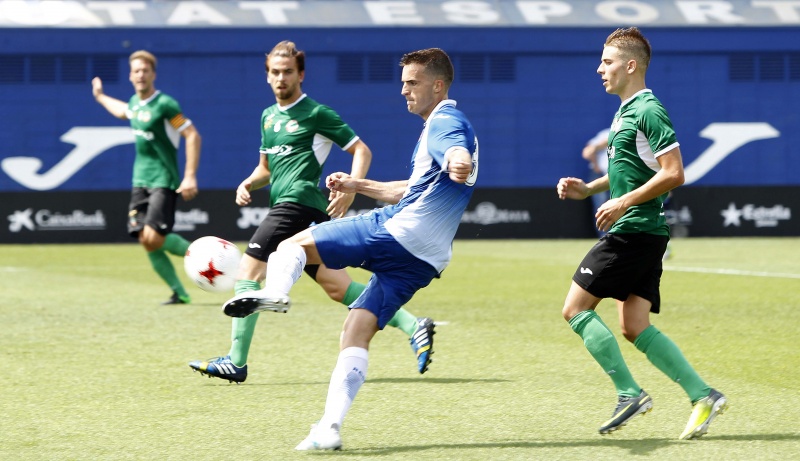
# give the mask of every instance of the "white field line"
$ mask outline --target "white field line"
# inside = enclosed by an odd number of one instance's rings
[[[690,267],[668,266],[664,266],[664,270],[668,271],[687,272],[702,273],[728,275],[749,276],[775,278],[779,278],[800,279],[800,274],[767,272],[759,271],[748,271],[729,269],[718,269],[710,268]]]

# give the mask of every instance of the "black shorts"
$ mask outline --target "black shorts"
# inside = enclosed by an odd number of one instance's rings
[[[642,297],[652,303],[651,312],[660,313],[660,280],[662,273],[662,258],[670,237],[641,233],[634,234],[608,234],[602,237],[584,258],[573,276],[573,281],[597,298],[613,298],[624,302],[630,294]]]
[[[176,204],[178,194],[173,190],[165,188],[155,188],[133,187],[128,215],[128,232],[132,237],[136,238],[145,225],[149,225],[161,235],[166,235],[170,233],[174,225]]]
[[[245,253],[258,260],[266,262],[270,254],[274,252],[281,242],[308,228],[313,225],[330,220],[330,218],[326,213],[314,208],[291,202],[282,202],[270,208],[269,213],[261,223],[250,240]],[[317,265],[306,265],[305,272],[316,280]]]

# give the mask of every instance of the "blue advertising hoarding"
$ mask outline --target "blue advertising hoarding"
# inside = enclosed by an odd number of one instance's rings
[[[86,202],[93,191],[128,192],[133,160],[133,137],[125,122],[113,118],[92,99],[90,80],[95,75],[103,77],[106,93],[126,101],[133,92],[128,76],[127,58],[134,50],[147,49],[159,56],[157,88],[175,97],[204,138],[198,179],[201,191],[232,191],[258,162],[260,113],[275,100],[265,80],[264,55],[278,40],[291,39],[307,52],[307,72],[303,87],[310,97],[335,108],[373,150],[374,157],[369,176],[380,181],[406,178],[409,158],[423,121],[407,112],[400,90],[398,61],[404,52],[434,46],[446,49],[455,62],[456,76],[450,95],[471,119],[480,140],[482,165],[478,185],[492,205],[469,210],[476,213],[547,209],[557,181],[561,176],[589,176],[580,152],[585,142],[609,123],[620,102],[616,96],[605,94],[596,70],[605,37],[619,24],[574,26],[590,11],[602,13],[611,2],[591,2],[593,7],[561,17],[571,26],[553,23],[506,26],[455,24],[437,26],[361,23],[346,27],[260,26],[233,21],[211,24],[209,10],[181,9],[180,4],[226,6],[257,2],[166,2],[123,2],[133,9],[135,22],[124,26],[107,20],[88,28],[59,24],[18,26],[0,21],[0,113],[0,197],[8,198],[8,222],[35,223],[17,226],[22,234],[32,228],[47,206],[27,207],[25,194],[40,192]],[[798,206],[787,198],[798,184],[800,133],[797,129],[800,98],[800,28],[793,24],[791,10],[773,5],[772,27],[762,27],[763,15],[735,24],[743,2],[714,2],[732,7],[705,11],[705,25],[683,10],[681,22],[671,15],[677,2],[628,2],[642,7],[624,14],[649,11],[643,5],[658,5],[660,16],[642,26],[654,49],[646,83],[665,104],[676,128],[686,168],[686,185],[675,192],[681,215],[695,215],[691,235],[794,235],[790,209]],[[540,228],[515,222],[509,231],[470,233],[475,236],[544,237],[592,236],[590,220],[581,218],[579,233],[564,226],[543,234]],[[350,156],[334,148],[324,171],[349,170]],[[95,217],[104,204],[89,208],[67,207],[56,215]],[[160,8],[162,20],[142,21],[133,4]],[[767,224],[747,227],[748,217],[770,212],[780,216]],[[403,2],[423,11],[434,6],[444,11],[452,1]],[[507,8],[509,3],[530,8],[536,2],[474,2]],[[743,226],[721,214],[727,209],[744,215]],[[96,7],[108,2],[53,2]],[[8,12],[11,0],[0,0],[0,11]],[[362,9],[366,1],[342,2]],[[727,195],[740,190],[735,200],[724,201]],[[177,21],[176,10],[192,20]]]
[[[440,29],[122,29],[0,29],[0,91],[3,128],[0,132],[0,191],[53,190],[127,190],[133,157],[132,137],[123,122],[111,117],[93,100],[89,81],[94,74],[103,77],[107,94],[126,100],[133,92],[127,77],[127,57],[134,49],[151,49],[160,59],[156,87],[175,97],[203,135],[203,153],[199,175],[201,189],[233,189],[258,162],[260,112],[274,100],[264,76],[263,57],[275,42],[289,37],[309,53],[304,91],[320,102],[333,106],[376,153],[370,176],[383,180],[405,177],[407,161],[423,121],[407,112],[400,92],[398,60],[404,51],[432,46],[444,47],[454,58],[457,76],[450,93],[475,124],[482,150],[481,187],[552,187],[560,176],[586,174],[579,152],[585,141],[608,124],[620,101],[604,92],[596,69],[607,30],[558,28]],[[800,40],[800,29],[659,28],[646,31],[655,50],[647,82],[666,107],[676,127],[687,170],[687,184],[714,186],[792,185],[798,183],[800,133],[797,108],[800,104],[800,52],[793,49]],[[349,168],[349,155],[333,151],[328,169]]]

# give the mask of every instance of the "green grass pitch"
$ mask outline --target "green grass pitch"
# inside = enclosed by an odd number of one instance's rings
[[[709,459],[795,459],[800,451],[800,351],[796,343],[800,328],[800,238],[676,239],[662,279],[663,312],[651,320],[676,342],[704,379],[728,395],[731,406],[699,441],[677,441],[691,409],[680,387],[661,374],[633,346],[621,339],[613,302],[603,301],[597,311],[614,331],[636,379],[654,397],[655,409],[612,435],[600,436],[596,428],[611,414],[615,401],[613,386],[559,314],[573,272],[592,240],[455,241],[453,261],[441,278],[417,294],[407,309],[438,320],[434,361],[428,373],[419,376],[406,336],[390,328],[378,334],[372,345],[368,377],[342,428],[344,452],[319,454],[297,453],[292,450],[322,413],[328,380],[338,353],[338,335],[347,309],[330,300],[305,276],[292,291],[293,306],[288,314],[262,313],[249,359],[250,374],[243,386],[203,377],[187,368],[188,361],[223,355],[229,350],[230,321],[219,309],[227,294],[210,294],[192,286],[193,305],[164,307],[158,304],[170,294],[151,270],[142,249],[135,245],[0,245],[0,349],[2,356],[0,415],[0,460],[281,460],[304,459],[390,460]],[[366,280],[366,272],[353,270],[355,279]],[[183,277],[181,260],[173,260]]]

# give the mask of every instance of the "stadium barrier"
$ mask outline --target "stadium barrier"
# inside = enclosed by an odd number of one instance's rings
[[[0,243],[107,243],[132,241],[125,231],[129,191],[109,191],[69,192],[0,193],[0,214],[6,217],[5,225],[0,226]],[[668,203],[666,213],[675,237],[776,236],[800,235],[800,220],[791,212],[800,208],[800,197],[792,187],[683,187],[676,190]],[[463,239],[584,238],[595,237],[591,215],[591,201],[559,201],[553,188],[517,188],[511,189],[477,188],[456,237]],[[268,190],[256,191],[254,195],[255,206],[239,207],[234,204],[234,192],[229,190],[203,190],[195,200],[186,203],[179,199],[175,230],[190,239],[211,234],[231,240],[248,240],[268,211]],[[349,213],[364,213],[382,204],[359,195]]]

